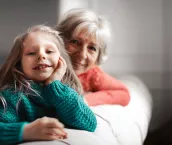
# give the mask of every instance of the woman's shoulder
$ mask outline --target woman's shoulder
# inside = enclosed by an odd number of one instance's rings
[[[101,67],[96,65],[94,66],[93,67],[89,69],[89,71],[94,73],[95,72],[102,72],[104,71],[100,68]]]
[[[94,76],[95,74],[98,75],[96,74],[101,74],[106,73],[98,66],[93,66],[93,67],[89,69],[86,73],[87,75]]]

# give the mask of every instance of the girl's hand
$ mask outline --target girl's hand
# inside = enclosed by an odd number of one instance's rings
[[[65,60],[60,56],[57,68],[56,68],[50,77],[45,81],[45,85],[47,85],[56,80],[62,81],[61,80],[63,77],[66,71],[67,66]]]
[[[38,119],[24,126],[23,139],[24,141],[28,140],[32,141],[37,140],[51,140],[62,139],[67,138],[67,134],[64,130],[64,125],[61,123],[56,119],[54,118],[44,117],[39,119]]]

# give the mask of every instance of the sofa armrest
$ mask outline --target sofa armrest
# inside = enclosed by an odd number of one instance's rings
[[[144,82],[137,77],[135,76],[128,76],[121,78],[121,80],[127,87],[130,93],[131,98],[130,102],[126,108],[126,109],[130,115],[134,122],[138,124],[140,128],[142,135],[143,140],[145,140],[148,130],[148,129],[150,122],[152,114],[153,104],[152,97],[150,92],[148,88],[144,83]]]

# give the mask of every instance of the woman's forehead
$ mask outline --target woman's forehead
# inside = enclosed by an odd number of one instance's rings
[[[88,33],[80,32],[81,33],[76,34],[78,33],[73,33],[75,34],[71,37],[84,41],[88,41],[86,42],[90,41],[88,42],[95,45],[99,45],[99,40],[96,36],[96,35],[92,33]]]

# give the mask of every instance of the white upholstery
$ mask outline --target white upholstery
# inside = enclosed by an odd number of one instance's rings
[[[110,122],[115,135],[116,141],[121,145],[142,145],[146,137],[151,117],[152,109],[152,98],[147,88],[142,81],[135,77],[129,76],[131,77],[126,77],[121,80],[126,85],[129,90],[131,98],[130,102],[128,106],[124,107],[117,105],[104,105],[93,107],[91,108],[93,109],[95,113],[100,115]],[[111,140],[113,139],[106,133],[104,133],[104,137],[105,136]],[[101,125],[102,129],[103,131],[103,125],[102,127]]]

